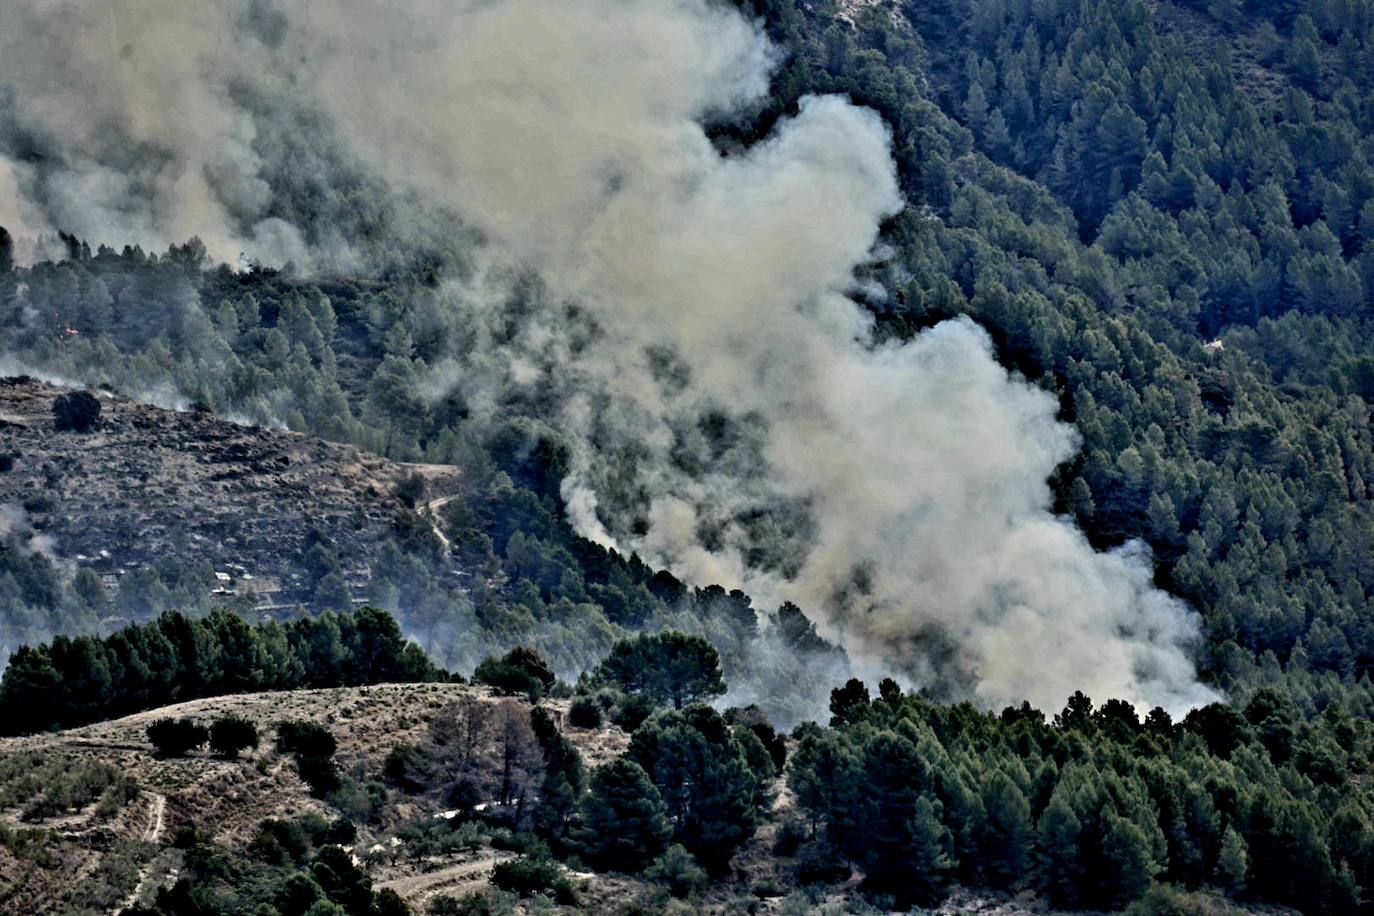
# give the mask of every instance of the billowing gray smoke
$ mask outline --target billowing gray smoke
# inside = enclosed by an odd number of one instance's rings
[[[6,115],[0,169],[0,222],[22,235],[63,230],[93,241],[161,248],[199,234],[215,256],[233,263],[240,253],[300,255],[299,238],[289,227],[253,218],[267,209],[271,190],[258,174],[262,165],[252,147],[256,125],[248,113],[227,102],[235,78],[253,66],[251,46],[236,41],[231,14],[216,4],[175,0],[137,0],[95,4],[60,0],[18,0],[0,9],[0,60],[5,61],[0,96],[0,115]]]
[[[261,2],[124,0],[97,14],[85,4],[11,0],[0,20],[0,56],[27,81],[15,103],[60,157],[59,168],[0,159],[0,215],[32,230],[61,224],[97,239],[205,237],[220,257],[301,258],[295,226],[253,221],[270,211],[240,87],[269,83],[323,103],[361,158],[450,205],[494,241],[484,271],[444,292],[470,319],[477,345],[435,372],[434,386],[459,388],[471,405],[496,413],[521,403],[569,437],[575,464],[563,487],[574,523],[585,535],[667,566],[686,580],[742,587],[766,607],[788,598],[805,608],[867,673],[887,673],[991,705],[1024,699],[1055,709],[1073,689],[1179,710],[1211,699],[1187,656],[1197,617],[1151,585],[1151,561],[1140,545],[1097,554],[1071,524],[1052,515],[1047,478],[1077,448],[1074,430],[1056,421],[1054,399],[998,366],[985,333],[969,321],[947,322],[904,344],[874,342],[870,318],[852,299],[856,270],[872,259],[881,220],[902,208],[884,124],[840,97],[811,98],[764,143],[728,157],[711,146],[701,122],[744,113],[765,94],[775,53],[753,23],[708,0],[446,0],[298,2],[283,16]],[[533,267],[548,286],[512,335],[502,319],[514,264]],[[131,155],[134,142],[159,151],[151,164]],[[35,29],[51,37],[35,49],[22,46]],[[118,129],[98,130],[92,112]]]

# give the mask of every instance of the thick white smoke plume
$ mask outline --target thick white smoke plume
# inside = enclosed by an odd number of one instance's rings
[[[764,606],[792,599],[848,649],[859,666],[992,705],[1023,700],[1055,710],[1073,690],[1181,710],[1214,697],[1197,679],[1186,651],[1197,635],[1196,615],[1151,585],[1151,561],[1140,546],[1099,554],[1071,524],[1052,515],[1047,478],[1077,448],[1074,430],[1056,421],[1054,399],[999,367],[985,334],[970,321],[947,322],[904,344],[874,342],[869,316],[848,296],[886,218],[903,207],[883,122],[840,97],[810,98],[761,145],[725,156],[710,144],[701,121],[745,112],[765,94],[776,50],[736,11],[706,0],[448,0],[297,2],[277,13],[262,2],[127,0],[114,4],[123,36],[112,54],[106,29],[86,4],[12,0],[0,20],[0,54],[24,73],[79,75],[44,81],[35,101],[17,103],[54,137],[67,165],[41,174],[17,160],[0,160],[0,212],[101,237],[202,235],[225,258],[253,243],[271,248],[250,119],[232,101],[235,81],[271,81],[322,101],[362,158],[449,204],[490,236],[498,253],[484,274],[446,293],[471,315],[476,343],[444,375],[479,410],[532,404],[571,441],[575,465],[563,488],[576,526],[586,535],[665,565],[687,581],[745,588]],[[124,137],[154,144],[166,157],[130,180],[77,99],[87,92]],[[550,290],[509,327],[503,262],[536,269]],[[67,16],[89,31],[63,49],[10,47],[42,18]],[[138,22],[188,33],[141,41]],[[127,66],[113,90],[99,81]]]

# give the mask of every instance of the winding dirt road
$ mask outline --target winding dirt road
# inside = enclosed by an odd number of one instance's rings
[[[450,541],[444,533],[438,515],[441,508],[459,497],[455,495],[450,495],[431,500],[423,504],[421,508],[421,514],[427,514],[431,516],[431,527],[435,534],[443,545],[446,553],[452,553],[452,546]]]

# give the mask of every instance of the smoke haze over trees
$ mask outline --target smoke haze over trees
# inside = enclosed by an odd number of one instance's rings
[[[1374,606],[1374,242],[1374,6],[1368,1],[685,0],[127,0],[111,5],[11,0],[0,17],[0,367],[341,441],[399,460],[454,465],[461,490],[434,503],[418,476],[395,486],[392,531],[363,558],[317,536],[290,561],[308,617],[254,628],[212,598],[213,570],[176,551],[107,585],[39,527],[48,493],[0,509],[0,643],[30,643],[11,660],[0,695],[11,729],[68,725],[201,693],[469,674],[509,695],[566,697],[573,727],[630,731],[615,761],[587,769],[548,711],[509,697],[455,708],[420,742],[388,757],[384,786],[306,754],[321,801],[368,816],[393,791],[460,812],[407,830],[416,846],[483,842],[470,821],[484,792],[512,817],[522,855],[501,870],[506,886],[559,894],[557,857],[637,870],[675,896],[726,893],[763,826],[790,883],[856,886],[876,906],[936,905],[954,884],[1036,894],[1058,908],[1170,910],[1186,890],[1331,914],[1369,911],[1374,897]],[[236,870],[190,868],[173,893],[242,901],[291,872],[259,861]],[[365,880],[312,840],[294,865]],[[32,458],[0,445],[0,474]],[[776,824],[780,778],[795,809]]]
[[[1358,322],[1365,185],[1359,157],[1303,140],[1341,125],[1344,81],[1360,86],[1359,53],[1302,78],[1299,61],[1260,60],[1291,87],[1256,98],[1247,64],[1181,81],[1207,90],[1171,105],[1224,111],[1228,153],[1248,174],[1198,154],[1175,117],[1144,104],[1127,68],[1094,77],[1074,71],[1090,38],[1114,60],[1150,60],[1145,75],[1191,66],[1136,5],[1083,18],[1072,3],[966,19],[942,6],[893,18],[769,4],[742,14],[711,3],[597,5],[415,3],[381,21],[359,2],[330,17],[260,2],[171,5],[142,0],[105,14],[20,4],[4,14],[34,40],[12,49],[2,218],[17,231],[20,264],[55,251],[69,260],[25,273],[7,299],[13,349],[34,366],[136,388],[155,379],[213,406],[410,455],[452,460],[499,418],[526,417],[533,437],[559,441],[535,484],[587,538],[670,568],[691,582],[741,586],[766,610],[792,598],[867,671],[892,671],[943,695],[1053,706],[1074,687],[1182,709],[1214,696],[1193,677],[1194,658],[1224,686],[1241,686],[1288,665],[1294,679],[1351,684],[1364,666],[1363,488],[1371,449],[1357,419],[1363,353],[1337,322]],[[1185,225],[1205,209],[1266,241],[1244,266],[1200,242],[1192,274],[1168,274]],[[161,245],[200,235],[133,283],[92,282],[101,242]],[[1313,21],[1275,20],[1301,44],[1362,32],[1324,11]],[[77,313],[95,337],[54,345],[50,302]],[[1305,304],[1280,318],[1309,348],[1277,348],[1280,293],[1291,285]],[[203,258],[238,260],[296,271],[202,275]],[[63,103],[75,85],[97,92],[98,131]],[[1202,352],[1196,334],[1233,326],[1228,349]],[[324,279],[342,270],[361,279],[322,305]],[[1250,125],[1255,107],[1279,112],[1288,134]],[[496,561],[529,545],[493,531]],[[152,302],[171,309],[174,322],[143,320]],[[1257,158],[1264,147],[1283,151],[1267,172]],[[1228,312],[1241,289],[1257,307]],[[1334,351],[1335,377],[1314,361]],[[1154,579],[1202,610],[1200,619]],[[536,585],[547,604],[559,584]]]
[[[1048,707],[1076,686],[1182,710],[1214,695],[1196,682],[1190,655],[1199,631],[1196,614],[1152,585],[1149,552],[1134,541],[1105,554],[1055,516],[1049,477],[1078,450],[1077,435],[1056,419],[1056,400],[999,367],[987,335],[966,320],[941,324],[904,343],[882,336],[853,296],[881,302],[888,267],[875,249],[881,223],[904,209],[888,125],[838,95],[805,97],[757,143],[722,154],[704,129],[758,112],[782,53],[743,15],[707,2],[576,5],[517,0],[495,5],[416,4],[381,21],[361,2],[328,16],[260,4],[139,2],[70,23],[48,7],[20,4],[11,33],[44,36],[11,49],[21,78],[9,101],[16,114],[6,142],[14,224],[29,235],[60,227],[92,242],[163,244],[196,234],[212,258],[323,270],[381,265],[387,250],[439,232],[460,249],[444,262],[432,306],[457,333],[422,366],[394,334],[366,405],[375,421],[412,412],[407,397],[458,395],[475,418],[525,414],[558,430],[568,453],[560,492],[577,532],[697,582],[741,587],[769,607],[793,599],[862,666],[991,704],[1029,697]],[[447,205],[488,241],[377,187],[371,166]],[[88,84],[97,92],[96,117],[40,117],[41,112],[77,110],[63,94]],[[339,218],[351,194],[371,192],[366,220]],[[52,48],[78,50],[80,73],[52,73],[62,58]],[[268,76],[288,73],[299,90],[286,97]],[[302,148],[318,158],[313,169],[286,166]],[[124,164],[140,146],[158,150],[135,169]],[[384,448],[409,431],[389,420]],[[311,115],[279,137],[291,113]],[[166,60],[150,70],[125,61]],[[115,36],[108,51],[93,36]]]

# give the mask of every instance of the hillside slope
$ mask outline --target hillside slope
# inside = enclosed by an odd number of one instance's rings
[[[108,577],[178,554],[189,563],[210,563],[221,598],[248,595],[261,606],[310,601],[312,589],[302,562],[312,543],[324,539],[336,543],[350,586],[366,582],[367,561],[382,538],[391,533],[404,506],[393,496],[400,482],[418,471],[431,481],[436,492],[450,492],[458,483],[455,469],[405,465],[301,434],[232,423],[198,411],[170,411],[102,392],[99,428],[88,433],[54,430],[51,405],[65,390],[27,378],[0,379],[0,417],[13,466],[0,477],[0,503],[22,505],[34,530],[47,537],[57,554]]]
[[[781,633],[792,641],[787,655],[774,653],[776,668],[797,668],[797,675],[764,674],[749,682],[749,646],[760,630],[748,598],[717,587],[693,591],[641,563],[574,537],[552,496],[534,494],[482,456],[472,465],[402,462],[316,436],[237,423],[204,412],[167,410],[98,388],[101,418],[90,432],[57,431],[52,412],[55,400],[72,390],[26,377],[0,378],[0,669],[19,645],[45,642],[57,635],[103,635],[169,611],[195,615],[224,605],[249,616],[293,617],[298,611],[346,611],[366,602],[388,610],[439,666],[466,673],[484,657],[522,644],[534,647],[570,682],[597,661],[624,628],[704,630],[723,653],[733,685],[751,690],[743,702],[765,702],[786,723],[811,713],[844,671],[799,614]],[[525,463],[537,471],[549,459],[542,446],[519,437],[510,443],[512,475]],[[799,689],[806,656],[816,661]]]
[[[499,697],[486,688],[457,684],[394,684],[369,687],[248,694],[200,699],[58,733],[0,740],[0,831],[36,830],[30,845],[0,844],[0,912],[106,912],[112,901],[151,900],[158,889],[176,880],[179,852],[171,848],[179,831],[194,830],[210,842],[233,848],[246,847],[265,818],[292,819],[313,812],[331,821],[344,812],[312,796],[292,761],[271,746],[274,724],[283,720],[312,721],[325,726],[339,743],[335,761],[341,771],[361,779],[378,775],[389,752],[397,746],[418,744],[437,715],[469,700],[490,707],[508,706],[527,715],[528,703]],[[407,796],[384,806],[372,819],[363,821],[348,847],[360,860],[368,859],[374,884],[395,887],[413,902],[422,902],[440,891],[484,881],[492,863],[511,854],[489,848],[436,861],[394,854],[371,861],[368,850],[400,848],[390,840],[402,824],[440,814],[444,807],[434,798]],[[157,759],[146,736],[147,726],[158,719],[187,717],[206,723],[228,715],[253,721],[263,737],[260,748],[232,761],[201,752],[185,758]],[[35,814],[35,799],[21,797],[30,773],[81,773],[109,765],[137,785],[137,794],[113,812],[94,802]],[[604,763],[624,750],[629,736],[613,725],[595,730],[569,729],[565,732],[589,767]],[[546,706],[560,721],[567,712],[567,701],[546,700]],[[40,799],[48,787],[27,785]]]
[[[493,866],[516,859],[509,835],[487,822],[469,843],[450,831],[453,813],[434,791],[400,791],[390,780],[392,752],[461,733],[474,708],[505,722],[528,722],[532,706],[525,700],[500,696],[488,688],[461,684],[387,684],[368,687],[232,695],[195,700],[62,732],[0,740],[0,889],[0,911],[74,914],[124,912],[153,901],[186,873],[211,874],[272,856],[263,827],[269,820],[327,825],[325,844],[339,843],[376,890],[392,890],[418,914],[438,898],[491,894]],[[787,782],[777,778],[768,789],[773,798],[756,834],[732,860],[730,872],[692,898],[679,912],[728,913],[875,912],[860,893],[862,874],[828,886],[795,888],[799,857],[783,848],[801,810]],[[255,723],[263,740],[236,760],[213,757],[203,750],[184,758],[158,759],[146,737],[147,726],[160,719],[186,717],[205,724],[228,715]],[[577,890],[578,905],[553,907],[558,912],[659,912],[668,903],[653,879],[573,868],[565,872]],[[282,720],[316,722],[338,741],[334,758],[346,788],[324,800],[313,796],[294,759],[276,748],[271,737]],[[1012,893],[957,887],[932,913],[1039,916],[1060,912],[1031,890]],[[569,701],[557,698],[540,701],[590,770],[625,754],[631,735],[612,723],[585,729],[568,725]],[[1204,912],[1218,916],[1289,913],[1282,908],[1236,904],[1210,892],[1189,899]],[[548,898],[511,899],[508,912],[551,912]],[[476,808],[498,811],[501,804],[488,795]],[[115,790],[100,791],[102,767]],[[345,820],[356,826],[340,836],[334,832]],[[501,768],[499,752],[484,765]]]

